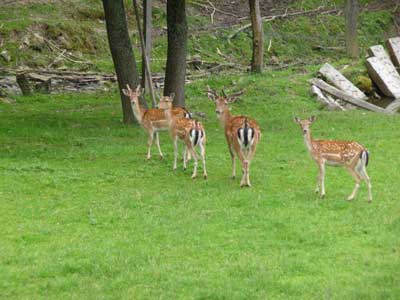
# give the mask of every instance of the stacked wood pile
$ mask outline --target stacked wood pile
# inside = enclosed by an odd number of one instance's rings
[[[53,69],[27,69],[21,70],[1,69],[0,67],[0,89],[10,94],[17,94],[22,92],[23,95],[28,95],[33,92],[56,93],[63,91],[68,91],[75,92],[84,91],[107,90],[112,83],[116,82],[116,78],[115,74],[98,73],[90,72],[84,72],[68,71]],[[165,79],[163,74],[153,74],[152,78],[154,85],[158,88],[163,88]],[[185,83],[190,83],[193,76],[188,76]]]
[[[368,97],[359,89],[332,66],[327,63],[322,66],[318,73],[326,80],[315,78],[308,81],[311,85],[311,93],[316,96],[318,101],[331,110],[345,110],[356,107],[365,109],[376,112],[392,114],[396,112],[400,107],[400,74],[396,67],[400,67],[400,37],[396,37],[388,40],[388,48],[390,56],[386,51],[382,45],[376,45],[369,48],[368,51],[369,56],[366,61],[367,68],[369,76],[376,85],[381,94],[391,99],[391,103],[384,108],[368,102]]]

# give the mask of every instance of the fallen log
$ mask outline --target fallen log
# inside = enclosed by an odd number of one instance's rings
[[[388,113],[395,113],[399,110],[400,106],[400,99],[396,99],[396,100],[389,104],[385,109]]]
[[[311,87],[311,94],[316,96],[318,101],[323,105],[328,107],[327,108],[330,110],[345,110],[344,108],[337,103],[332,99],[330,99],[323,94],[322,92],[317,86],[313,85]]]
[[[400,98],[400,76],[396,69],[390,61],[377,57],[371,57],[367,59],[367,66],[368,72],[371,78],[377,85],[383,94],[390,97],[396,98]]]
[[[388,49],[393,62],[397,67],[400,67],[400,37],[396,37],[388,39]]]
[[[371,46],[368,50],[368,52],[370,56],[374,56],[383,59],[381,60],[389,61],[390,63],[390,58],[386,51],[382,45],[373,45],[375,46]]]
[[[352,104],[358,107],[359,107],[372,111],[382,113],[388,113],[382,108],[377,106],[363,100],[357,99],[334,87],[334,86],[330,85],[322,80],[317,78],[314,78],[309,80],[309,84],[310,83],[316,86],[327,93],[340,99],[344,101]]]
[[[338,99],[335,100],[331,95],[327,94],[326,93],[325,97],[332,102],[333,102],[338,106],[340,110],[345,111],[350,108],[350,109],[355,107],[354,106],[348,103],[340,103],[340,100]],[[341,104],[346,104],[344,105]],[[347,105],[347,109],[346,107]]]
[[[368,97],[345,77],[331,65],[327,63],[326,63],[320,68],[319,73],[321,74],[331,83],[336,87],[341,90],[344,91],[351,96],[357,99],[365,100],[369,98]]]

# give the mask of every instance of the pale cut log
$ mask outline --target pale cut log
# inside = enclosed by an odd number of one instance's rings
[[[322,80],[320,79],[314,78],[309,80],[310,83],[317,86],[319,88],[327,93],[340,99],[344,101],[352,104],[359,107],[376,112],[383,113],[388,113],[382,108],[377,106],[363,100],[357,99],[347,94],[331,85],[330,85]]]
[[[397,67],[400,67],[400,37],[396,37],[388,39],[388,49],[393,62]]]
[[[324,95],[328,100],[334,103],[334,105],[338,107],[338,109],[343,110],[341,111],[346,111],[346,108],[339,103],[339,101],[334,99],[331,95],[327,94],[325,95]],[[346,104],[353,107],[355,107],[350,104]]]
[[[378,57],[371,57],[367,59],[367,66],[368,72],[371,78],[377,85],[383,94],[390,97],[396,98],[400,98],[400,76],[396,69],[390,61],[384,60]]]
[[[386,60],[390,61],[390,58],[388,54],[382,45],[373,45],[375,46],[371,46],[368,50],[368,52],[370,56],[374,56],[383,59],[381,60]]]
[[[332,66],[330,64],[326,63],[321,67],[319,71],[326,79],[336,87],[341,90],[353,97],[357,99],[366,100],[367,96],[338,71]]]
[[[395,113],[399,110],[400,106],[400,99],[396,99],[396,100],[389,104],[385,109],[388,113]]]
[[[336,110],[340,109],[340,108],[335,101],[331,101],[328,97],[326,97],[318,87],[314,85],[312,85],[311,88],[311,94],[316,96],[317,99],[322,105],[327,106],[328,109],[331,110]]]

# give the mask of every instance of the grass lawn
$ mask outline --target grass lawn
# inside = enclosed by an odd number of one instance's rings
[[[147,136],[141,128],[121,124],[120,104],[117,93],[97,94],[37,95],[18,99],[15,105],[0,104],[0,299],[383,299],[400,299],[400,208],[399,139],[400,117],[375,114],[360,110],[345,112],[328,112],[320,110],[308,93],[306,81],[311,75],[289,70],[257,76],[214,77],[187,86],[188,108],[206,113],[208,180],[190,180],[191,164],[188,171],[172,171],[172,145],[166,133],[161,138],[165,159],[160,161],[154,146],[152,161],[145,162]],[[354,139],[365,145],[371,154],[368,171],[372,181],[374,201],[368,205],[366,185],[362,184],[358,197],[351,203],[344,201],[354,187],[353,178],[342,168],[327,168],[326,186],[327,196],[321,201],[314,192],[318,168],[306,151],[300,130],[292,120],[293,116],[307,117],[312,114],[319,116],[312,128],[315,138]],[[216,119],[214,105],[204,94],[206,84],[217,88],[234,85],[247,91],[239,102],[232,105],[232,112],[252,116],[260,122],[263,136],[251,168],[252,188],[239,189],[240,176],[234,181],[229,178],[231,170],[230,159],[223,132]]]

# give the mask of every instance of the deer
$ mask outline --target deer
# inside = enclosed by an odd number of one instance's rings
[[[224,129],[232,164],[232,173],[231,178],[235,180],[236,174],[236,157],[238,157],[241,163],[243,175],[241,180],[240,187],[251,187],[250,178],[250,163],[255,154],[257,146],[261,138],[261,132],[257,121],[246,116],[232,116],[229,108],[229,104],[234,102],[243,94],[243,90],[239,92],[230,95],[226,95],[224,89],[221,96],[216,91],[207,86],[207,92],[208,98],[214,102],[216,106],[216,112],[221,124]]]
[[[166,122],[165,117],[164,111],[158,108],[147,109],[142,106],[139,101],[139,97],[143,94],[143,90],[139,84],[136,89],[137,90],[132,90],[127,83],[127,89],[122,89],[123,94],[130,99],[134,115],[138,122],[148,134],[148,146],[146,159],[149,160],[151,157],[151,149],[155,135],[156,139],[156,143],[159,153],[161,159],[163,159],[163,154],[160,147],[159,138],[159,131],[165,131],[169,129],[168,123]],[[184,108],[178,107],[174,107],[172,110],[172,115],[184,118],[190,118],[192,117],[191,113]],[[168,98],[168,96],[163,96],[161,99],[165,97]]]
[[[172,105],[174,94],[172,94],[168,97],[164,97],[160,100],[159,105],[160,109],[164,110],[166,120],[170,130],[170,134],[174,147],[174,161],[173,170],[177,170],[178,146],[178,141],[180,140],[184,143],[183,166],[184,170],[186,170],[189,157],[191,155],[194,161],[194,166],[192,175],[192,179],[197,178],[198,157],[195,148],[199,148],[203,166],[203,175],[204,179],[207,179],[207,175],[205,157],[206,135],[205,130],[201,122],[194,119],[183,118],[178,114],[174,114],[173,111]]]
[[[311,133],[310,126],[316,119],[315,115],[310,117],[310,118],[302,120],[297,117],[293,118],[295,122],[300,125],[301,130],[303,134],[305,144],[313,159],[317,164],[319,168],[319,174],[317,180],[317,186],[315,190],[316,193],[320,193],[320,197],[324,199],[325,193],[325,165],[338,166],[344,167],[351,175],[354,179],[355,185],[352,192],[346,200],[351,201],[355,198],[360,186],[360,181],[363,180],[366,182],[368,189],[368,202],[372,202],[371,183],[366,168],[368,166],[369,158],[369,152],[364,146],[357,142],[353,141],[319,140],[313,140]]]

